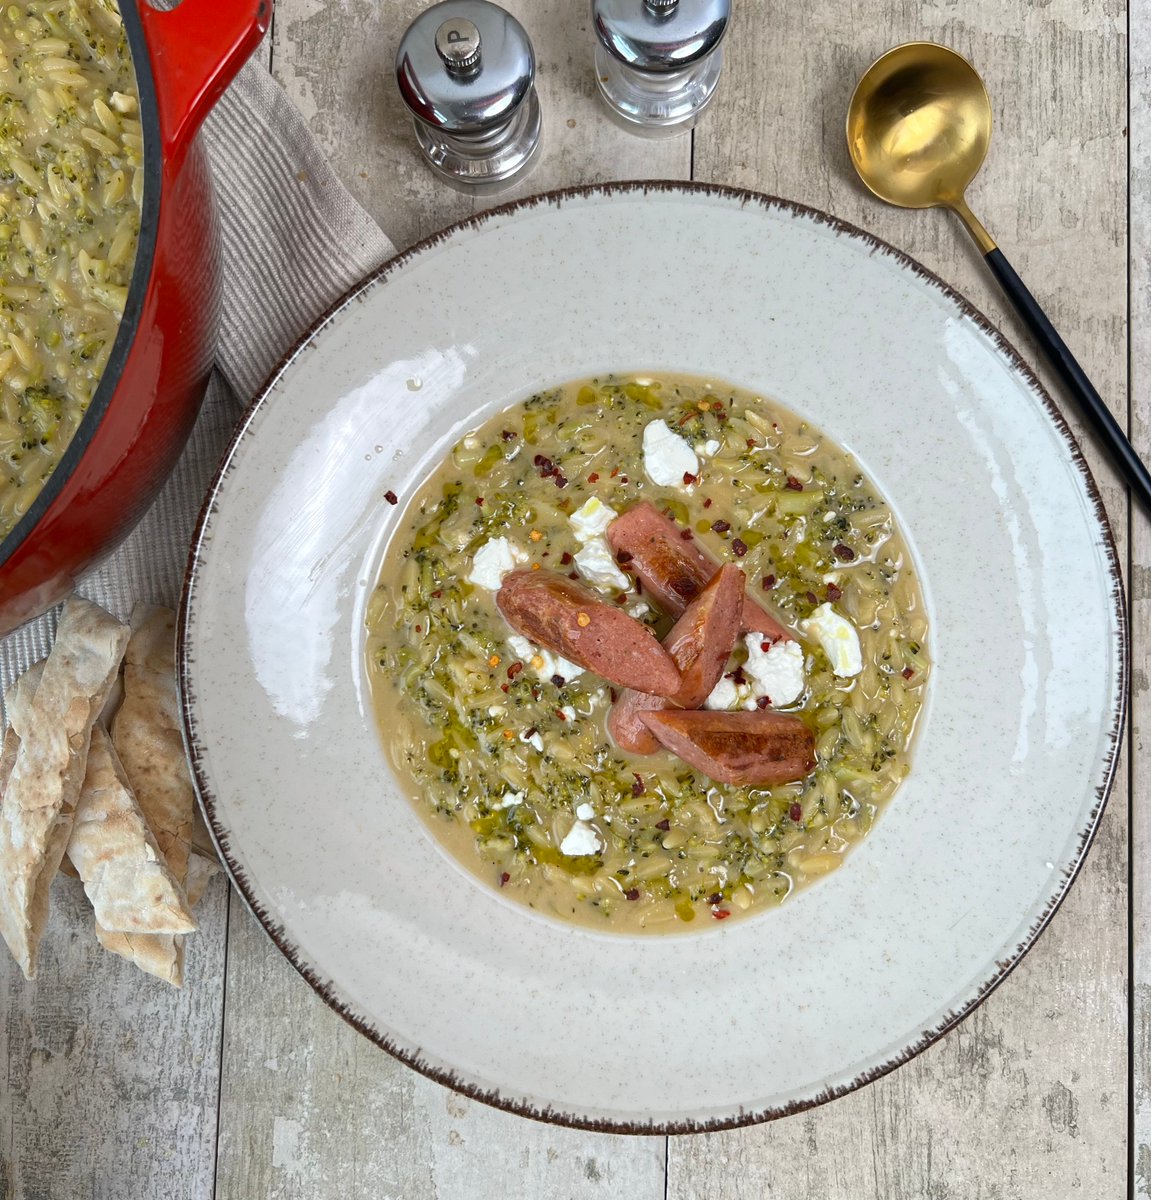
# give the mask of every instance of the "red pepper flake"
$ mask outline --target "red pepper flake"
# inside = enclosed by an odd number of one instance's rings
[[[772,644],[771,640],[763,640],[760,645],[761,650],[766,653],[770,651]]]
[[[525,741],[529,740],[538,733],[538,728],[534,726],[527,730],[523,736]]]
[[[567,486],[568,482],[567,478],[561,474],[557,474],[554,481],[557,488],[561,489]]]
[[[681,539],[687,541],[693,540],[693,532],[689,529],[683,529],[680,534]]]
[[[501,887],[505,886],[510,879],[510,874],[506,872],[502,872],[500,876],[500,885]]]
[[[668,831],[670,828],[670,823],[669,819],[665,818],[656,823],[656,828],[662,831]]]
[[[501,691],[506,694],[510,691],[509,685],[505,683],[501,685]]]
[[[539,701],[541,694],[541,689],[537,686],[532,685],[531,692],[533,700]],[[533,728],[532,733],[536,732]]]
[[[766,696],[757,697],[756,704],[757,709],[764,710],[770,706],[770,697]]]
[[[706,498],[703,502],[703,507],[706,509],[711,507],[713,502],[711,498]]]
[[[475,504],[482,507],[484,503],[484,497],[476,497]]]
[[[728,420],[728,414],[717,406],[715,414],[717,420],[722,422]]]
[[[627,599],[627,595],[624,593],[620,593],[615,596],[614,601],[616,604],[621,606],[626,603]]]
[[[421,634],[423,630],[421,625],[417,624],[414,628],[417,634]]]
[[[855,552],[849,547],[842,543],[838,543],[833,548],[833,552],[839,560],[849,562],[854,560],[856,556]]]
[[[629,478],[626,474],[620,476],[620,483],[625,485],[629,483]]]
[[[634,781],[632,785],[631,790],[633,797],[637,797],[641,796],[645,793],[646,789],[644,781],[641,775],[637,773],[633,773],[633,777]]]
[[[574,571],[568,573],[568,578],[574,580],[578,580],[579,576],[578,572]]]
[[[803,815],[802,806],[798,803],[792,803],[789,809],[789,817],[793,822],[798,823],[802,820]]]
[[[507,676],[509,680],[514,680],[524,669],[522,662],[513,662],[507,669]]]
[[[799,491],[805,490],[803,484],[799,479],[792,475],[788,475],[786,481],[786,487],[788,490]]]
[[[731,915],[730,910],[715,908],[712,912],[712,916],[717,920],[722,920],[727,918]]]
[[[540,467],[549,461],[541,454],[536,453],[533,458],[533,465]]]
[[[767,574],[761,581],[761,586],[763,590],[768,591],[774,589],[776,582],[776,578],[774,574]]]
[[[712,523],[711,528],[715,533],[720,534],[728,532],[731,528],[731,524],[723,520],[717,520]]]
[[[835,602],[841,599],[842,595],[841,589],[833,583],[830,583],[827,588],[827,597],[829,602]]]
[[[609,687],[609,692],[612,703],[615,703],[618,699],[618,691],[613,687]]]
[[[555,709],[554,712],[557,717],[562,721],[567,721],[568,719],[566,714],[560,709]]]
[[[629,901],[637,901],[640,896],[640,890],[636,886],[625,891],[624,894],[625,899]]]
[[[731,680],[738,685],[742,685],[746,683],[746,677],[742,666],[738,666],[732,671],[726,674],[725,677]]]
[[[752,449],[756,448],[757,444],[755,440],[749,437],[746,441],[746,445],[748,449]]]
[[[629,551],[620,549],[616,555],[616,561],[621,565],[625,565],[630,562],[631,562],[634,557],[633,553]]]
[[[442,590],[438,589],[430,593],[431,598],[438,598],[442,597]]]
[[[722,892],[716,892],[707,899],[707,904],[715,906],[723,903],[723,896]]]
[[[636,594],[643,594],[643,586],[642,579],[637,575],[634,581]]]
[[[731,543],[731,548],[734,554],[738,557],[742,557],[746,555],[749,548],[745,542],[738,538],[734,538]]]
[[[818,605],[818,598],[814,592],[808,591],[806,594],[806,598],[810,604],[814,605]]]
[[[913,669],[909,667],[905,667],[901,673],[905,680],[909,680],[913,677],[915,673]]]
[[[566,682],[565,678],[561,674],[556,674],[551,677],[551,682],[558,688],[564,687]]]
[[[561,556],[560,563],[565,566],[570,565],[573,560],[571,553],[565,551]]]
[[[610,473],[610,478],[615,478],[619,474],[620,468],[615,466]]]
[[[695,484],[699,477],[689,472],[684,472],[683,477],[683,482],[685,486],[690,486]]]
[[[392,505],[398,505],[398,498],[395,492],[391,490],[385,492],[384,497],[387,502]]]
[[[501,433],[502,440],[507,441],[513,440],[517,435],[516,431],[508,430],[503,430]]]
[[[593,484],[597,482],[601,476],[596,472],[591,472],[587,477],[587,481]]]

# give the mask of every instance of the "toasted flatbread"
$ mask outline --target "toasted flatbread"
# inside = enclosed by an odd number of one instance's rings
[[[0,931],[27,979],[35,976],[39,943],[49,914],[49,889],[67,847],[86,763],[92,724],[104,704],[126,648],[130,630],[98,606],[74,596],[64,605],[55,641],[23,723],[13,764],[0,805]]]
[[[180,884],[174,879],[143,816],[107,732],[99,722],[93,726],[86,771],[67,851],[83,882],[97,922],[105,930],[129,933],[190,933],[197,927]]]
[[[96,935],[101,945],[106,949],[127,959],[146,972],[176,987],[182,987],[184,950],[182,936],[161,934],[129,934],[109,931],[96,924]]]
[[[175,669],[175,615],[171,610],[151,605],[136,605],[131,618],[132,632],[124,662],[124,699],[112,722],[112,739],[140,807],[175,879],[184,884],[193,828],[194,793],[183,746]]]
[[[186,885],[186,892],[189,905],[193,907],[198,904],[212,878],[222,870],[216,857],[207,857],[194,850],[189,857]]]

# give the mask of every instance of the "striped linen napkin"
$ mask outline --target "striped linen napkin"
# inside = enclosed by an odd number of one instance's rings
[[[187,447],[159,497],[121,548],[79,584],[78,592],[125,620],[138,600],[173,606],[178,602],[192,532],[206,490],[236,422],[272,369],[318,316],[357,281],[392,255],[395,248],[335,177],[323,159],[302,118],[262,65],[247,64],[210,116],[203,131],[214,176],[222,228],[224,273],[223,320],[217,363],[200,416]],[[54,611],[0,640],[0,688],[5,690],[29,666],[46,655],[54,637],[57,615]]]

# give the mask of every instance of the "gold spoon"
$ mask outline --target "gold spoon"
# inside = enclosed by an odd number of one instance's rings
[[[905,208],[947,207],[961,218],[1002,288],[1144,505],[1151,510],[1151,476],[1077,361],[984,226],[967,206],[964,193],[982,165],[992,136],[992,111],[985,85],[970,62],[946,47],[922,41],[899,45],[876,60],[861,77],[850,102],[846,128],[849,153],[862,182],[881,200]]]

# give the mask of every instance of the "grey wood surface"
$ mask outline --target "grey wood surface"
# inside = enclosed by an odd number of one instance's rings
[[[188,961],[189,986],[179,995],[94,949],[77,886],[61,881],[41,979],[31,987],[0,963],[0,1198],[151,1197],[415,1200],[625,1197],[629,1200],[739,1200],[768,1197],[868,1200],[1111,1197],[1151,1193],[1151,943],[1136,936],[1134,1138],[1128,1145],[1128,894],[1138,930],[1148,929],[1151,898],[1143,882],[1129,893],[1128,784],[1146,802],[1148,757],[1141,746],[1148,700],[1151,547],[1145,519],[1130,520],[1124,491],[1088,444],[1131,583],[1134,640],[1133,743],[1082,876],[1035,950],[970,1019],[914,1061],[868,1088],[815,1111],[765,1126],[704,1137],[627,1139],[553,1128],[493,1111],[426,1081],[373,1047],[325,1007],[280,956],[242,904],[215,881]],[[1124,423],[1130,415],[1143,454],[1151,453],[1151,16],[1145,3],[1132,13],[1130,115],[1127,88],[1127,12],[1118,0],[948,0],[783,4],[737,0],[720,98],[695,137],[651,144],[609,125],[594,101],[585,0],[505,0],[528,28],[537,49],[546,141],[537,171],[513,194],[609,178],[698,178],[745,185],[827,208],[910,251],[969,296],[1035,361],[1033,349],[1005,308],[959,228],[944,214],[885,209],[853,182],[843,146],[842,117],[855,76],[880,51],[910,37],[942,41],[968,54],[984,73],[996,107],[996,141],[970,199]],[[272,69],[304,114],[340,176],[401,248],[478,206],[434,182],[419,162],[389,74],[397,37],[420,6],[412,0],[279,0],[271,44]],[[1135,863],[1150,861],[1151,817],[1135,806]],[[1130,120],[1132,227],[1128,251],[1127,127]]]

